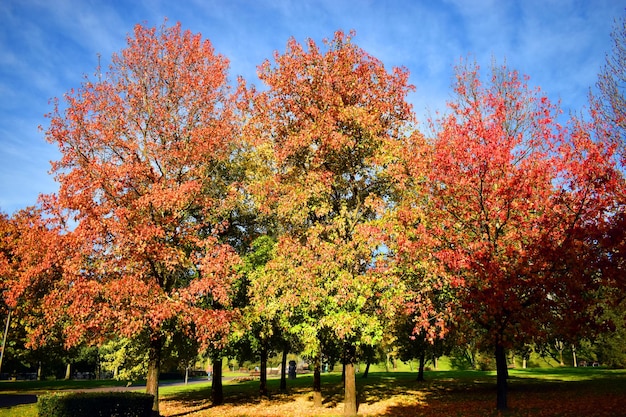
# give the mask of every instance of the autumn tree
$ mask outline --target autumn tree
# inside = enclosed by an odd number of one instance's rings
[[[76,248],[55,299],[46,301],[48,310],[72,320],[64,332],[68,346],[82,341],[103,342],[112,335],[143,341],[148,353],[147,392],[154,395],[154,412],[158,414],[158,377],[165,341],[181,328],[204,345],[219,342],[227,332],[232,313],[229,308],[234,266],[238,257],[223,237],[239,195],[228,170],[238,139],[231,94],[227,82],[228,60],[215,52],[210,42],[176,25],[171,27],[149,28],[137,24],[125,50],[113,55],[109,71],[93,81],[88,79],[65,96],[65,106],[55,101],[46,135],[47,140],[58,145],[62,158],[52,164],[60,189],[46,200],[49,211],[68,215],[72,230],[70,234]]]
[[[392,207],[383,218],[386,240],[386,248],[389,253],[389,263],[400,280],[402,291],[402,302],[393,324],[401,356],[407,359],[414,357],[420,359],[420,371],[417,380],[423,380],[423,369],[427,352],[442,351],[442,339],[448,334],[453,295],[445,273],[435,259],[432,239],[424,232],[438,220],[430,217],[430,192],[427,182],[427,171],[432,158],[432,146],[418,130],[414,130],[402,143],[399,149],[401,157],[389,170],[394,174],[393,191],[391,195]]]
[[[491,80],[483,84],[476,64],[458,67],[454,100],[449,103],[450,113],[437,125],[427,177],[429,191],[428,214],[429,222],[424,229],[424,242],[429,244],[457,301],[457,319],[470,321],[482,329],[482,347],[493,349],[497,365],[498,409],[507,409],[507,373],[506,350],[527,341],[548,337],[544,330],[556,323],[573,331],[584,327],[593,316],[593,293],[599,282],[594,264],[597,232],[614,208],[612,196],[615,174],[611,162],[611,147],[605,143],[592,140],[591,127],[575,120],[567,131],[557,123],[558,110],[540,91],[529,89],[526,79],[505,67],[493,68]]]
[[[246,302],[242,307],[242,325],[244,334],[238,344],[245,345],[246,349],[240,349],[248,351],[260,359],[260,385],[259,392],[261,396],[268,397],[267,380],[267,364],[269,355],[284,342],[284,335],[288,334],[288,321],[286,317],[280,314],[277,304],[281,301],[277,299],[268,300],[264,298],[268,293],[266,289],[259,289],[256,284],[260,281],[268,281],[263,278],[258,279],[259,275],[263,275],[265,271],[264,267],[273,255],[274,239],[266,235],[254,240],[248,253],[244,256],[241,270],[242,278],[241,282],[245,282],[242,297]]]
[[[385,168],[392,157],[391,151],[413,117],[405,98],[409,89],[407,71],[395,68],[389,73],[381,62],[355,45],[350,37],[339,31],[321,48],[309,39],[304,46],[291,38],[284,54],[275,53],[274,64],[268,60],[259,69],[259,76],[268,89],[260,93],[248,92],[253,109],[247,136],[256,141],[256,147],[270,153],[271,174],[254,181],[256,200],[262,209],[276,213],[281,230],[276,247],[276,255],[268,264],[276,283],[265,286],[281,297],[286,313],[298,315],[300,323],[296,329],[316,364],[314,388],[316,402],[321,403],[319,388],[320,330],[329,331],[342,343],[346,365],[346,388],[345,415],[356,415],[355,372],[356,348],[360,343],[373,344],[381,337],[385,314],[392,310],[393,303],[387,300],[394,288],[393,277],[377,269],[376,257],[381,253],[382,241],[376,222],[387,205],[388,181]]]
[[[61,228],[50,219],[46,219],[39,208],[31,207],[19,211],[10,217],[0,213],[0,289],[2,297],[2,312],[8,323],[3,320],[3,324],[8,324],[11,333],[6,346],[22,346],[12,353],[19,351],[23,359],[61,356],[63,343],[59,324],[48,325],[46,308],[42,300],[56,290],[62,274],[67,247],[65,238],[60,232]],[[6,363],[5,355],[10,349],[6,349],[3,353],[3,359]]]

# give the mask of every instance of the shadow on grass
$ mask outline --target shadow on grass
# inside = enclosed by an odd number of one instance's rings
[[[293,402],[295,397],[311,393],[312,402],[312,386],[313,380],[312,375],[301,375],[295,380],[288,380],[288,389],[284,392],[279,389],[280,379],[268,379],[267,383],[268,389],[268,397],[262,397],[259,392],[259,379],[253,380],[235,381],[225,381],[223,386],[224,400],[222,405],[241,406],[250,406],[259,405],[263,402],[268,400],[275,404],[281,404]],[[210,409],[214,407],[211,401],[211,388],[210,383],[199,387],[194,387],[172,392],[164,391],[161,396],[161,400],[165,402],[177,402],[185,409],[192,409],[194,413]],[[341,376],[332,375],[328,378],[323,378],[322,387],[324,398],[324,405],[327,406],[341,398],[336,386],[340,382]],[[179,417],[187,415],[190,411],[185,411],[175,414],[170,414],[169,417]]]
[[[509,410],[503,414],[495,409],[496,403],[496,383],[493,375],[486,374],[474,379],[457,379],[433,380],[424,384],[421,389],[423,400],[412,404],[391,404],[384,415],[401,417],[406,416],[452,416],[475,417],[507,415],[511,417],[524,416],[543,416],[547,417],[566,416],[612,416],[623,415],[623,400],[626,396],[626,371],[559,369],[550,370],[530,370],[514,371],[510,374],[508,395]]]
[[[496,397],[496,382],[494,373],[465,371],[461,372],[427,372],[425,382],[417,382],[415,373],[371,373],[368,379],[357,377],[359,411],[369,415],[402,417],[407,416],[499,416],[495,409]],[[626,371],[554,369],[546,370],[521,370],[511,371],[509,386],[509,411],[506,416],[599,416],[616,415],[623,410],[622,402],[626,395]],[[224,384],[224,405],[233,407],[242,406],[259,406],[258,415],[263,415],[267,399],[273,405],[287,404],[305,398],[312,402],[312,375],[299,376],[296,380],[288,381],[288,392],[282,393],[279,389],[279,380],[269,379],[268,384],[269,398],[261,398],[258,391],[259,381],[231,382]],[[176,402],[179,407],[170,417],[179,417],[213,408],[210,399],[210,385],[162,394],[162,400]],[[340,374],[323,374],[322,379],[323,409],[333,408],[343,402],[343,386]],[[257,415],[253,411],[248,415]]]
[[[7,408],[17,406],[17,405],[32,404],[37,402],[37,396],[33,394],[0,394],[0,408]]]

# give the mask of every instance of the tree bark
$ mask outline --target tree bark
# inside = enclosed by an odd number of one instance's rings
[[[355,368],[356,356],[356,348],[351,344],[346,346],[344,360],[345,379],[344,384],[344,416],[352,417],[357,415],[357,401],[356,378]]]
[[[508,406],[507,400],[508,388],[507,381],[508,373],[506,357],[506,353],[504,347],[498,343],[495,353],[496,359],[497,381],[497,410],[507,410]]]
[[[420,353],[419,362],[419,367],[418,372],[417,381],[423,381],[425,380],[424,375],[425,362],[425,358],[426,354],[424,350]]]
[[[314,359],[313,391],[313,397],[314,407],[322,407],[322,403],[321,380],[321,362],[320,357],[318,354]]]
[[[154,396],[152,411],[152,416],[159,416],[159,378],[163,341],[161,335],[156,335],[151,338],[149,347],[148,360],[148,366],[146,382],[146,393]]]
[[[286,370],[287,364],[287,358],[289,350],[289,349],[286,345],[283,349],[282,355],[281,366],[281,372],[280,391],[286,391],[287,389],[286,376],[287,368]]]
[[[367,359],[365,370],[362,376],[364,379],[368,378],[369,371],[370,367],[370,361],[368,357],[368,361]]]
[[[267,382],[267,368],[268,352],[266,348],[262,346],[260,353],[260,380],[259,393],[261,397],[268,397]]]
[[[223,404],[224,396],[223,397],[222,374],[222,368],[223,364],[220,354],[215,354],[212,359],[213,365],[212,387],[211,388],[212,403],[214,406]]]

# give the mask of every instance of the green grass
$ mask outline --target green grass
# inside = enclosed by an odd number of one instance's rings
[[[495,373],[476,371],[431,371],[426,373],[427,383],[415,382],[416,372],[371,372],[369,378],[363,379],[359,373],[357,379],[360,403],[365,404],[385,403],[387,412],[375,415],[396,416],[433,416],[437,415],[466,416],[495,416]],[[541,416],[613,415],[610,411],[621,412],[622,408],[614,409],[626,396],[626,370],[608,370],[597,368],[541,368],[510,370],[509,403],[512,410],[506,415],[510,417]],[[85,389],[99,387],[126,385],[116,381],[30,381],[0,383],[0,395],[12,393],[43,392],[64,389]],[[162,386],[160,390],[161,399],[167,402],[174,402],[184,410],[185,404],[207,403],[210,393],[210,381],[188,385]],[[253,406],[259,404],[258,391],[258,380],[252,381],[224,381],[225,407],[235,408],[239,405],[245,404]],[[310,392],[313,378],[309,373],[288,381],[289,394],[279,394],[279,380],[273,377],[267,381],[272,403],[289,403],[297,395]],[[343,395],[340,373],[322,374],[322,390],[326,407],[341,403]],[[37,417],[36,406],[32,404],[8,408],[0,408],[0,417],[18,416]],[[206,412],[208,417],[213,409],[209,408]],[[264,409],[259,405],[260,414]]]

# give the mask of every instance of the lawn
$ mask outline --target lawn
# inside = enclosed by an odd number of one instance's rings
[[[465,371],[426,372],[427,382],[415,382],[416,374],[407,372],[373,373],[366,380],[358,376],[359,396],[359,416],[499,416],[495,409],[495,374],[491,372]],[[512,370],[510,376],[509,411],[503,415],[514,417],[525,416],[612,416],[623,415],[626,395],[626,370],[613,371],[594,368],[555,368],[548,369]],[[288,393],[280,393],[277,379],[269,379],[270,399],[258,399],[258,381],[227,381],[224,386],[226,404],[213,407],[210,401],[210,383],[199,383],[186,386],[166,386],[161,388],[161,414],[168,417],[207,417],[222,416],[226,417],[315,416],[342,416],[342,387],[340,374],[323,374],[324,408],[318,409],[312,408],[311,395],[312,376],[300,374],[295,381],[289,381]],[[36,409],[34,405],[0,409],[0,417],[17,416],[36,417]],[[7,390],[0,383],[0,395]]]

